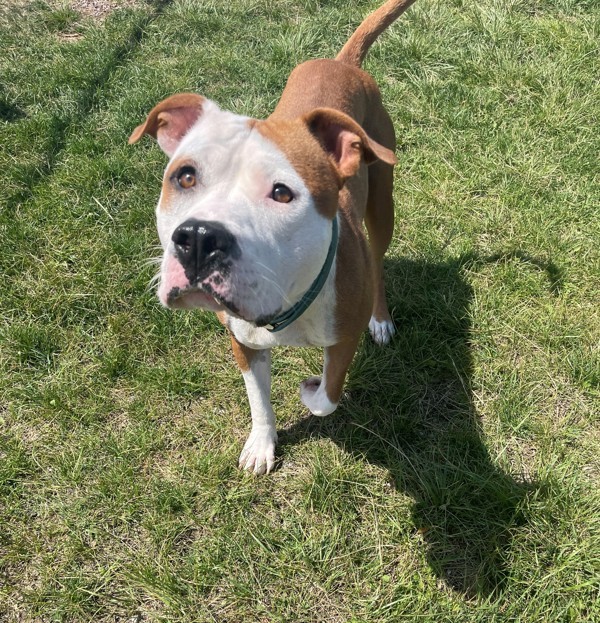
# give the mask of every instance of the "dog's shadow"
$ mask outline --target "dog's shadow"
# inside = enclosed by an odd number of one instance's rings
[[[511,531],[524,520],[524,498],[534,485],[503,472],[491,458],[485,442],[471,387],[472,370],[470,309],[472,289],[463,275],[464,267],[475,262],[498,262],[503,256],[478,259],[471,257],[437,264],[410,260],[390,260],[386,266],[386,281],[398,333],[388,347],[380,348],[365,339],[355,358],[347,383],[348,393],[337,412],[327,418],[308,417],[280,433],[281,446],[298,443],[311,436],[328,437],[351,455],[388,469],[393,488],[410,496],[414,501],[412,520],[416,539],[422,537],[431,569],[452,588],[470,595],[490,596],[500,591],[509,571],[507,567]],[[553,286],[558,287],[557,272],[545,266]],[[513,253],[511,257],[528,260],[523,254]]]

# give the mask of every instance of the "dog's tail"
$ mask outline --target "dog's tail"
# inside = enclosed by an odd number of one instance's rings
[[[336,57],[336,60],[358,67],[360,67],[370,47],[381,33],[388,27],[407,9],[412,5],[415,0],[388,0],[384,5],[377,9],[365,19],[353,34]]]

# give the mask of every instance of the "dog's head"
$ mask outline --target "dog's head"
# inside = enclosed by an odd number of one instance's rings
[[[257,325],[267,324],[272,317],[298,300],[309,287],[322,266],[331,238],[331,220],[336,217],[340,191],[347,179],[357,174],[363,164],[379,159],[395,163],[393,153],[370,139],[359,125],[349,117],[332,109],[317,109],[297,119],[270,119],[259,121],[221,110],[215,103],[196,94],[179,94],[162,101],[149,114],[145,122],[135,129],[128,142],[135,143],[146,133],[155,138],[170,160],[165,172],[157,212],[157,228],[164,252],[158,294],[162,303],[169,307],[199,307],[216,311],[226,310]]]

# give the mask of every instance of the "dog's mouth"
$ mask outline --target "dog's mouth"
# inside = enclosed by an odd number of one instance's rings
[[[171,309],[202,309],[215,312],[226,312],[227,314],[254,324],[259,327],[268,325],[277,312],[265,314],[264,309],[260,309],[259,313],[253,308],[263,308],[263,298],[256,291],[256,283],[252,281],[253,286],[240,285],[234,286],[230,279],[228,274],[219,271],[215,271],[191,282],[176,258],[168,257],[164,265],[158,290],[158,296],[163,305]],[[233,292],[237,292],[238,296],[234,298]]]
[[[239,311],[236,305],[231,301],[214,290],[210,284],[199,284],[193,286],[179,287],[173,287],[167,295],[166,302],[168,307],[178,309],[187,309],[200,308],[212,311],[228,311],[234,315],[238,315]]]
[[[166,302],[168,307],[172,309],[202,309],[215,312],[221,312],[225,311],[233,316],[252,323],[258,327],[262,327],[269,326],[272,319],[276,316],[278,312],[261,315],[255,318],[249,318],[236,304],[215,292],[211,289],[210,285],[203,285],[183,287],[173,287],[169,293]]]

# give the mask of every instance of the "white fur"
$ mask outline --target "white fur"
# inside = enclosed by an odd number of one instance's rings
[[[275,462],[275,449],[277,442],[277,434],[275,424],[275,416],[270,401],[271,379],[271,350],[263,350],[256,353],[250,364],[250,369],[243,372],[243,376],[251,409],[252,423],[252,429],[238,461],[240,467],[257,475],[268,473],[273,469]]]
[[[239,458],[239,467],[256,475],[261,475],[270,473],[273,469],[275,465],[275,450],[277,443],[277,434],[275,429],[270,427],[262,428],[253,427]]]
[[[249,347],[254,349],[271,348],[278,345],[299,346],[318,346],[323,347],[335,344],[337,339],[333,314],[335,307],[336,294],[335,287],[336,265],[335,260],[322,290],[308,309],[292,324],[278,332],[271,332],[265,328],[256,326],[232,315],[228,315],[228,327],[239,341]],[[311,282],[316,278],[321,267],[314,271]],[[291,303],[284,307],[284,311],[291,307]]]
[[[310,410],[313,415],[322,417],[330,414],[336,410],[338,403],[334,403],[330,401],[326,393],[326,386],[319,377],[312,377],[301,383],[300,388],[301,399],[304,405]]]
[[[372,316],[369,323],[369,330],[374,342],[380,345],[385,345],[389,343],[395,332],[395,328],[392,322],[387,320],[379,321],[373,316]]]
[[[310,410],[312,414],[321,417],[329,415],[336,410],[338,403],[333,403],[329,398],[327,394],[327,372],[330,360],[328,353],[325,350],[324,358],[323,377],[310,377],[301,383],[300,388],[301,399],[304,405]]]

